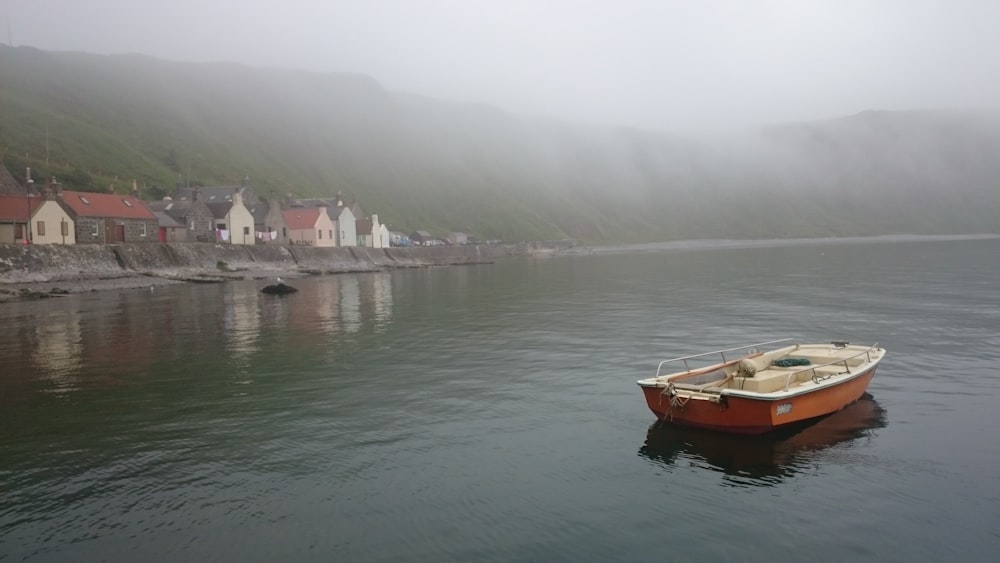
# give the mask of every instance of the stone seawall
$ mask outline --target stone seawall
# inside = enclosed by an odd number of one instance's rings
[[[375,249],[358,247],[324,248],[301,246],[247,246],[206,243],[183,243],[145,244],[86,245],[0,245],[0,284],[18,284],[150,276],[181,279],[199,277],[233,278],[260,277],[281,273],[297,273],[306,274],[374,271],[392,268],[487,263],[503,257],[552,253],[552,247],[535,244],[489,246],[448,246]]]

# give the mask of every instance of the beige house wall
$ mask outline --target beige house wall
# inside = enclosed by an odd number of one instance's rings
[[[289,229],[289,244],[296,245],[315,245],[317,241],[316,238],[316,229],[311,228],[309,229]]]
[[[15,239],[15,225],[11,223],[0,223],[0,243],[5,243],[10,244],[16,242]]]
[[[237,193],[233,195],[232,205],[226,219],[230,234],[230,241],[233,244],[250,245],[255,245],[255,240],[254,219],[251,213],[243,203],[241,194]]]
[[[32,217],[33,244],[76,244],[74,221],[57,202],[49,200],[41,204]]]
[[[332,247],[336,246],[336,225],[327,213],[326,208],[321,208],[315,227],[315,246],[326,247]],[[321,237],[319,231],[323,232]]]

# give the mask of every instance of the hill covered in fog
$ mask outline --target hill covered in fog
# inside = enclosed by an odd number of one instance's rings
[[[400,230],[469,230],[479,237],[513,240],[575,238],[591,242],[624,242],[695,238],[751,238],[909,233],[924,234],[997,232],[1000,199],[1000,114],[983,111],[870,112],[828,121],[777,126],[737,138],[708,143],[633,128],[584,125],[514,115],[488,106],[454,103],[386,90],[365,76],[251,68],[238,65],[173,63],[142,56],[101,56],[0,46],[0,148],[5,165],[20,179],[30,164],[37,179],[53,174],[73,189],[128,190],[134,177],[151,197],[182,183],[233,184],[248,175],[258,194],[313,196],[343,192]]]

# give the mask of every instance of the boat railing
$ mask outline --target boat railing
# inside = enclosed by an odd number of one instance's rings
[[[693,360],[703,359],[712,356],[718,355],[721,360],[721,364],[725,364],[733,359],[726,359],[726,354],[730,353],[743,351],[740,357],[757,353],[760,353],[760,347],[794,341],[790,338],[776,340],[738,347],[719,350],[675,358],[661,361],[657,367],[656,377],[660,377],[663,367],[668,364],[679,362],[683,362],[686,372],[692,371],[689,362]],[[702,369],[709,366],[700,366],[693,369]]]
[[[839,374],[833,374],[817,373],[816,370],[824,367],[844,365],[845,371],[839,373],[851,373],[851,368],[849,361],[864,355],[866,359],[865,363],[872,363],[871,355],[874,350],[879,349],[879,344],[877,343],[868,348],[853,355],[848,357],[838,359],[835,361],[819,365],[810,366],[803,369],[790,372],[787,377],[783,390],[787,391],[792,382],[798,375],[803,373],[812,372],[811,380],[817,383],[824,380]]]

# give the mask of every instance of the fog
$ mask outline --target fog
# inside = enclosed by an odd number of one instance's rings
[[[230,61],[257,66],[366,74],[387,88],[449,100],[485,103],[518,113],[589,122],[619,124],[688,134],[740,130],[767,124],[831,118],[874,109],[995,108],[1000,97],[1000,3],[993,0],[930,1],[918,0],[813,0],[587,1],[353,0],[264,2],[255,0],[91,0],[4,0],[0,7],[3,41],[14,45],[105,54],[138,53],[178,61]]]

